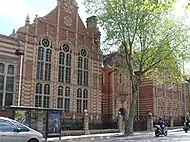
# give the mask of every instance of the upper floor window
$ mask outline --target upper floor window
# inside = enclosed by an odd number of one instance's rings
[[[89,55],[88,55],[86,50],[85,49],[81,49],[79,53],[78,54],[78,74],[77,81],[78,85],[81,85],[88,86],[89,74]]]
[[[7,74],[14,75],[14,66],[13,65],[9,65],[8,68]]]
[[[40,39],[38,47],[37,68],[37,76],[36,74],[37,79],[44,80],[51,80],[51,69],[52,53],[52,42],[47,38],[43,38],[41,39]]]
[[[68,44],[63,44],[60,46],[59,61],[59,68],[58,81],[64,83],[71,83],[71,61],[72,57],[71,54],[72,52]]]

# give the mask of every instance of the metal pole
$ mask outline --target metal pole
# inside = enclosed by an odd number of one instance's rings
[[[18,101],[18,106],[20,106],[21,93],[22,85],[22,77],[23,63],[23,55],[20,55],[20,69],[19,73],[20,71],[19,82],[19,88]]]
[[[187,109],[187,104],[186,100],[187,92],[186,84],[188,84],[188,83],[184,78],[184,107],[185,115],[186,117]]]

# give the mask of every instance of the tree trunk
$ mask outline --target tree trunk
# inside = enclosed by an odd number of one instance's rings
[[[137,107],[136,103],[137,101],[138,89],[137,88],[139,87],[132,86],[133,90],[132,88],[132,100],[129,113],[128,119],[125,123],[125,134],[128,135],[132,135],[133,133],[133,126],[134,118],[136,110],[136,105]]]

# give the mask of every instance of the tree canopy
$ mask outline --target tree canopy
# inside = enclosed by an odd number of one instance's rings
[[[188,44],[189,29],[183,22],[178,20],[181,18],[177,18],[172,15],[172,8],[175,0],[166,0],[162,1],[156,0],[85,0],[85,2],[88,12],[95,14],[98,16],[100,24],[106,34],[106,42],[110,45],[118,45],[116,47],[120,47],[120,49],[123,44],[123,51],[127,53],[126,56],[133,58],[138,65],[138,69],[143,74],[150,71],[154,72],[158,70],[158,68],[166,68],[173,74],[177,73],[178,77],[180,72],[176,72],[179,66],[184,60],[188,60],[190,56],[189,43]]]
[[[127,129],[128,133],[132,132],[133,121],[136,104],[137,94],[141,81],[143,76],[149,77],[153,77],[160,80],[160,73],[163,69],[170,73],[170,83],[181,81],[183,75],[179,67],[184,61],[190,59],[190,51],[188,38],[189,36],[189,28],[181,20],[180,22],[180,17],[176,17],[173,13],[173,4],[177,1],[173,0],[85,0],[85,4],[87,9],[89,13],[94,14],[98,17],[100,24],[104,31],[106,35],[106,41],[109,45],[113,45],[122,49],[121,57],[125,59],[126,67],[129,72],[132,86],[132,99],[131,108],[129,114],[129,119],[127,123]],[[137,78],[137,82],[134,76],[134,70],[138,70]]]

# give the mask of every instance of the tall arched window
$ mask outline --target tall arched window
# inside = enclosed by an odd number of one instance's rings
[[[50,85],[48,84],[42,85],[41,83],[37,83],[36,86],[36,90],[35,103],[35,107],[40,107],[49,108],[50,106]]]
[[[78,57],[78,81],[77,79],[78,85],[82,85],[83,81],[83,58],[82,57]]]
[[[71,88],[67,87],[65,89],[65,99],[64,106],[65,112],[69,112],[70,110],[70,89]]]
[[[78,62],[78,76],[77,81],[78,85],[81,85],[88,86],[88,82],[89,78],[88,73],[89,75],[89,55],[88,55],[86,50],[85,49],[81,49],[79,53]]]
[[[77,91],[77,113],[83,113],[86,108],[88,111],[88,90],[86,89],[83,90],[83,92],[81,88],[78,88]]]
[[[38,83],[36,85],[36,90],[35,103],[35,107],[42,107],[42,84]]]
[[[70,112],[70,87],[65,87],[65,93],[64,91],[64,87],[63,86],[59,86],[58,89],[58,93],[57,104],[57,108],[65,109],[63,110],[66,112]]]
[[[57,104],[57,108],[63,108],[63,107],[64,99],[63,101],[64,98],[63,93],[64,95],[63,91],[63,87],[61,86],[59,86],[58,89],[58,93]]]
[[[44,86],[44,90],[43,103],[43,107],[45,108],[49,108],[50,102],[50,85],[49,84],[45,84]]]
[[[72,52],[68,44],[63,44],[60,46],[59,61],[59,70],[58,81],[63,83],[67,83],[70,84],[71,82],[71,54]]]
[[[37,79],[42,80],[46,80],[50,81],[51,79],[51,68],[52,48],[52,44],[50,40],[46,38],[42,38],[41,40],[40,38],[38,49],[38,56],[37,60],[38,58],[37,65],[37,73],[36,75]]]
[[[88,109],[88,91],[89,90],[85,89],[83,91],[83,110]]]

